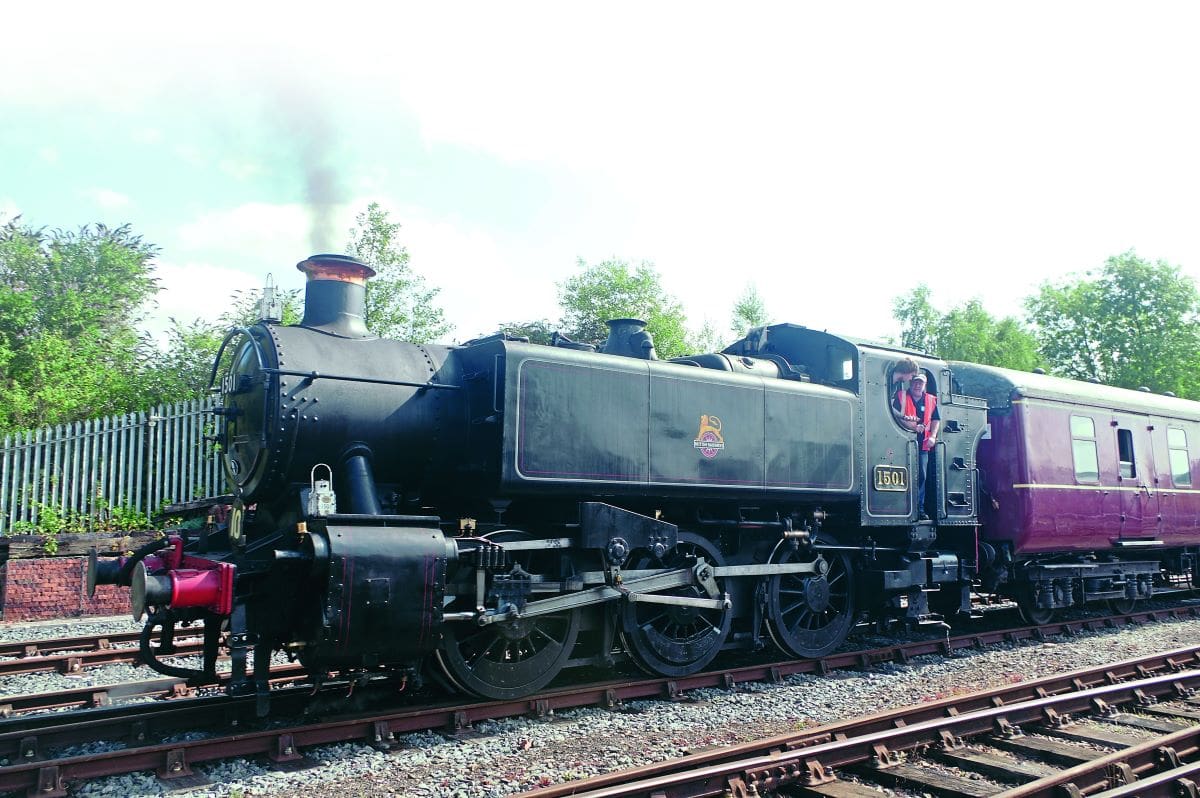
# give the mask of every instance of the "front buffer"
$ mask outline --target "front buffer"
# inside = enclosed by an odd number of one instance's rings
[[[157,671],[203,684],[216,681],[216,662],[223,631],[232,662],[230,693],[256,692],[261,716],[269,711],[269,675],[271,655],[278,649],[298,658],[317,682],[334,673],[353,679],[384,669],[415,674],[422,658],[436,648],[441,636],[447,565],[458,556],[454,542],[443,535],[435,518],[420,516],[377,516],[329,515],[247,545],[245,538],[233,537],[231,550],[209,558],[186,554],[184,539],[173,536],[155,544],[159,548],[91,567],[88,584],[129,584],[135,619],[149,613],[142,637],[143,659]],[[176,624],[203,621],[206,641],[203,670],[182,669],[162,662],[158,657],[170,653]],[[158,648],[150,647],[156,630],[160,630]],[[253,651],[253,672],[248,674],[248,655]]]

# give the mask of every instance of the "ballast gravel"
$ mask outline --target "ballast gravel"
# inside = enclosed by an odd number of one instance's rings
[[[1081,633],[1075,636],[960,651],[951,656],[916,657],[907,664],[881,664],[868,672],[841,671],[825,676],[795,675],[778,684],[745,684],[733,691],[702,690],[689,693],[687,702],[633,701],[613,710],[586,708],[561,712],[548,720],[522,718],[480,723],[459,738],[431,732],[402,736],[388,752],[361,744],[338,744],[304,750],[310,768],[290,772],[273,770],[265,761],[231,760],[192,768],[211,785],[187,791],[176,790],[147,773],[112,777],[72,786],[70,795],[87,797],[171,795],[187,798],[246,798],[253,796],[335,795],[340,796],[437,796],[441,798],[496,798],[532,788],[682,756],[694,752],[958,694],[1191,645],[1200,637],[1200,620],[1170,620],[1135,627]],[[853,643],[871,645],[875,640],[858,637]]]
[[[76,673],[43,672],[9,675],[0,680],[0,697],[66,690],[77,688],[107,685],[158,677],[147,668],[128,664],[112,664],[93,668],[85,668]],[[0,624],[0,642],[34,641],[59,638],[139,632],[143,626],[126,616],[97,619],[77,620],[67,623],[61,621],[26,624]]]
[[[142,623],[136,622],[128,616],[109,616],[84,619],[42,621],[22,623],[18,622],[0,623],[0,642],[10,642],[42,640],[105,634],[115,634],[141,631]]]
[[[87,687],[98,687],[163,678],[160,674],[145,666],[128,663],[115,663],[84,668],[74,674],[51,671],[7,675],[0,682],[0,697],[69,690]],[[125,616],[85,620],[45,622],[30,624],[0,624],[0,642],[29,641],[73,637],[109,635],[141,631],[143,625]],[[186,668],[199,668],[203,665],[199,656],[169,657],[170,665]],[[272,665],[282,665],[288,662],[286,655],[277,651],[272,660]],[[117,645],[113,648],[138,648],[136,643]],[[199,635],[201,627],[195,626],[194,633]],[[50,711],[69,711],[68,708]],[[69,653],[63,650],[55,654]],[[154,700],[149,698],[133,700]]]

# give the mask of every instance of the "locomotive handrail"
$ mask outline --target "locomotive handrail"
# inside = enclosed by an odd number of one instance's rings
[[[249,328],[242,326],[237,326],[230,329],[224,338],[215,356],[208,386],[209,393],[213,389],[223,354],[229,343],[238,335],[243,335],[251,341],[256,358],[258,367],[265,370],[260,344],[254,337]]]
[[[461,386],[441,383],[425,383],[377,378],[356,376],[328,374],[315,371],[306,371],[270,368],[261,368],[264,373],[277,375],[302,377],[310,380],[325,379],[418,388],[423,389],[430,388],[434,389],[459,390]]]

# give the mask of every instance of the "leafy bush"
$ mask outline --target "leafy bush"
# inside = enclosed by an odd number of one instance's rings
[[[112,533],[148,530],[153,528],[150,520],[145,513],[123,506],[113,506],[103,499],[97,498],[91,513],[81,513],[73,510],[63,511],[56,506],[40,503],[34,503],[37,521],[16,521],[10,526],[8,534],[13,535],[37,534],[51,538],[55,535],[77,533]],[[52,553],[47,545],[47,551]]]

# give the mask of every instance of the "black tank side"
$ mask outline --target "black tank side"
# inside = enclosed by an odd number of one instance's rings
[[[503,392],[503,449],[500,466],[503,492],[571,491],[587,495],[644,493],[648,487],[657,495],[751,498],[858,500],[855,455],[858,403],[854,392],[788,379],[777,379],[657,361],[646,361],[511,343],[505,346]]]

